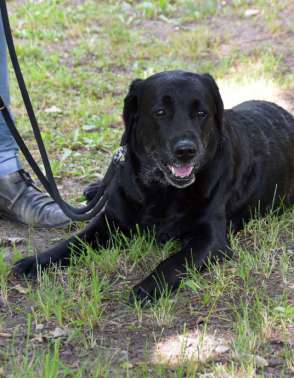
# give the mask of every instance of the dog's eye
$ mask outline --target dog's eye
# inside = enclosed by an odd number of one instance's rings
[[[207,113],[204,111],[197,111],[197,117],[203,119],[207,117]]]
[[[166,115],[166,113],[164,109],[159,109],[155,111],[154,114],[156,117],[162,117]]]

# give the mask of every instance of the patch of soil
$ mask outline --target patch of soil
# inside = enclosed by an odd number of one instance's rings
[[[174,25],[161,20],[145,20],[139,23],[136,27],[137,30],[141,30],[144,34],[145,35],[161,41],[164,42],[168,41],[175,32],[181,28],[179,25]]]
[[[4,219],[0,219],[0,246],[2,250],[4,250],[5,255],[8,261],[12,260],[15,253],[15,247],[25,255],[31,254],[37,251],[42,251],[55,242],[64,238],[66,234],[66,230],[49,229],[51,230],[42,230],[15,223],[9,221]]]

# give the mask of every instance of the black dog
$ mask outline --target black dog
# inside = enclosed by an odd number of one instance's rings
[[[125,126],[122,142],[126,147],[125,161],[117,166],[116,172],[107,189],[108,201],[103,211],[79,234],[38,255],[22,259],[16,264],[14,271],[19,274],[36,272],[37,266],[45,267],[52,263],[66,264],[71,254],[83,248],[82,240],[98,248],[109,241],[112,229],[119,229],[128,235],[138,224],[142,230],[153,228],[159,243],[173,238],[181,242],[181,250],[164,261],[145,279],[133,289],[133,294],[140,300],[157,297],[163,281],[171,288],[175,288],[188,265],[201,268],[209,258],[218,258],[230,252],[227,236],[228,229],[238,230],[257,208],[262,215],[282,200],[286,206],[294,203],[294,117],[286,111],[273,103],[258,101],[246,102],[230,110],[224,110],[222,101],[217,85],[209,74],[200,75],[181,71],[170,71],[154,75],[145,80],[136,80],[131,84],[129,93],[125,99],[123,115]]]

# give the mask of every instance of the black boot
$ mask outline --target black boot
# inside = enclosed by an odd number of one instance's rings
[[[52,200],[48,195],[41,192],[34,184],[28,173],[22,170],[16,172],[0,178],[0,215],[12,221],[29,225],[31,225],[37,228],[54,228],[63,227],[69,224],[70,220],[63,212],[57,203]]]

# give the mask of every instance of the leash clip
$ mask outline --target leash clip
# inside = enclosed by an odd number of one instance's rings
[[[117,164],[121,162],[123,162],[125,161],[126,151],[126,146],[121,146],[115,153],[112,159],[115,164]]]

